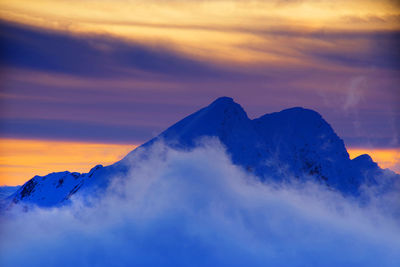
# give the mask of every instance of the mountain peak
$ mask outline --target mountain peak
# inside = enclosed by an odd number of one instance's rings
[[[360,155],[353,159],[357,161],[359,161],[357,160],[368,162],[373,162],[372,157],[371,159],[370,155],[366,154],[361,154],[363,155]]]
[[[177,140],[182,144],[190,146],[194,145],[193,141],[202,136],[216,136],[220,137],[226,133],[231,132],[236,132],[236,128],[247,128],[250,121],[244,109],[230,97],[220,97],[204,108],[192,114],[173,125],[160,135],[164,140]]]
[[[275,112],[261,116],[258,120],[262,120],[275,118],[280,120],[283,119],[291,121],[295,120],[296,122],[299,118],[303,121],[324,121],[324,120],[320,114],[314,110],[301,107],[295,107],[291,108],[285,109],[279,112]]]
[[[215,100],[210,104],[213,105],[221,105],[221,104],[223,105],[235,103],[233,99],[234,98],[224,96],[222,97],[220,97]]]
[[[227,97],[219,97],[208,106],[196,113],[198,117],[203,116],[213,116],[214,120],[219,118],[220,120],[233,119],[248,120],[247,114],[239,103],[234,102],[233,98]],[[212,120],[212,118],[207,118]]]
[[[286,109],[285,109],[280,112],[286,113],[284,112],[295,114],[301,114],[312,115],[321,117],[321,115],[317,112],[311,109],[306,108],[302,107],[294,107]]]
[[[352,160],[353,164],[360,165],[358,166],[362,166],[365,168],[369,168],[376,169],[378,166],[379,165],[375,162],[373,160],[370,156],[371,155],[365,154],[363,154],[358,156]]]

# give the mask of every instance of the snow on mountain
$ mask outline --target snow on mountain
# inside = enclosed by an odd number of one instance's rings
[[[0,202],[3,198],[4,199],[11,195],[15,192],[17,191],[20,186],[0,186]]]
[[[46,206],[50,207],[66,201],[72,195],[79,190],[83,183],[85,175],[82,175],[79,173],[74,172],[72,173],[65,171],[66,172],[52,173],[42,177],[40,176],[36,176],[31,179],[20,188],[15,194],[17,197],[13,198],[13,203],[23,202],[40,203],[41,206]]]
[[[345,194],[358,195],[361,184],[378,184],[376,178],[384,171],[366,154],[351,160],[342,141],[327,122],[315,111],[298,107],[287,109],[280,112],[265,115],[253,120],[249,119],[246,113],[240,105],[234,102],[232,98],[220,97],[208,106],[192,114],[173,125],[156,137],[128,154],[124,159],[112,165],[105,167],[99,165],[86,174],[63,172],[50,174],[42,177],[36,176],[23,185],[9,199],[14,203],[34,204],[47,207],[68,203],[70,197],[78,192],[82,195],[98,192],[107,187],[111,179],[115,177],[122,177],[127,174],[130,165],[135,162],[135,156],[146,156],[146,149],[159,140],[170,146],[179,149],[190,149],[195,147],[200,138],[208,136],[217,137],[226,148],[234,163],[255,174],[263,181],[298,181],[312,180],[326,185]],[[392,172],[390,176],[399,180],[399,175]]]
[[[14,194],[20,187],[21,186],[0,186],[0,211],[4,209],[4,207],[8,206],[10,201],[9,200],[10,196]]]

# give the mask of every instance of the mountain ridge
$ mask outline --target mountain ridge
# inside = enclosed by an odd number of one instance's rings
[[[129,153],[121,160],[111,165],[105,167],[98,165],[86,174],[66,172],[54,173],[44,176],[36,176],[23,185],[12,195],[8,199],[15,203],[25,203],[48,207],[67,204],[72,196],[79,192],[83,191],[88,194],[106,188],[114,176],[123,176],[128,173],[130,164],[134,161],[139,152],[143,152],[157,142],[162,140],[167,146],[177,149],[190,149],[195,148],[199,139],[206,136],[217,137],[225,147],[234,164],[241,166],[246,170],[255,174],[263,182],[271,180],[277,182],[297,180],[302,181],[309,180],[323,184],[346,195],[358,195],[360,186],[367,182],[371,184],[377,183],[376,178],[383,171],[369,156],[361,156],[351,160],[343,142],[333,129],[318,112],[300,107],[285,109],[279,112],[269,113],[254,119],[249,119],[244,109],[230,97],[220,97],[207,106],[189,115],[171,126],[157,136]]]

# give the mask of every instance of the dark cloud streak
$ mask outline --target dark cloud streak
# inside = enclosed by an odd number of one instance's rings
[[[152,73],[162,75],[172,75],[184,78],[193,76],[216,77],[231,74],[214,66],[188,58],[166,49],[161,46],[152,48],[130,42],[126,42],[107,36],[75,36],[64,33],[42,30],[25,26],[1,22],[0,27],[1,59],[0,63],[3,67],[14,67],[68,74],[101,78],[106,77],[134,75],[142,75],[146,73]]]
[[[142,126],[137,124],[133,125],[109,125],[105,123],[93,123],[73,121],[63,120],[35,119],[11,119],[9,120],[2,120],[0,127],[0,138],[19,138],[24,139],[28,138],[33,139],[55,140],[96,142],[130,144],[137,144],[138,140],[144,140],[150,136],[154,136],[156,132],[156,127]]]

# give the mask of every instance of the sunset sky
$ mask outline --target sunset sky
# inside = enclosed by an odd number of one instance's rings
[[[344,141],[351,157],[368,152],[382,167],[388,167],[400,173],[400,3],[395,0],[380,1],[358,0],[351,1],[297,0],[266,1],[248,0],[149,0],[145,1],[125,0],[0,0],[0,185],[18,185],[38,174],[64,170],[86,172],[96,164],[110,164],[172,124],[221,96],[230,96],[243,106],[250,118],[296,106],[300,106],[316,110],[325,118]]]

